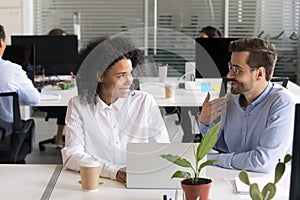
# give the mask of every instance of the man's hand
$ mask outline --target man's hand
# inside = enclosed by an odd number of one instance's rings
[[[199,121],[203,124],[207,125],[207,126],[211,124],[214,120],[220,116],[225,112],[227,104],[227,100],[226,97],[220,97],[220,98],[209,101],[210,99],[210,93],[208,93],[203,103],[201,112],[199,116]]]
[[[116,175],[116,180],[126,186],[126,167],[119,169]]]

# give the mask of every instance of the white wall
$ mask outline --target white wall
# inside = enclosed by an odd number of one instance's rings
[[[33,0],[22,0],[23,2],[23,7],[22,5],[23,11],[23,34],[28,35],[34,35],[34,21]]]
[[[33,0],[0,0],[0,24],[3,25],[6,33],[6,38],[7,44],[10,44],[10,36],[12,35],[29,34],[33,34]]]

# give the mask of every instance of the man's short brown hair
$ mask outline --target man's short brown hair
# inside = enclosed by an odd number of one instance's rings
[[[249,56],[246,63],[250,66],[250,68],[264,67],[266,71],[266,79],[268,82],[272,78],[277,58],[277,52],[274,44],[272,44],[259,38],[246,38],[242,39],[236,40],[230,43],[229,50],[231,52],[238,52],[245,51],[250,52]]]
[[[6,38],[4,28],[1,24],[0,27],[0,39],[1,39],[5,40],[5,36]]]

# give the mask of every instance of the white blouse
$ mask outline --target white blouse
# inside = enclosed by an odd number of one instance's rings
[[[167,130],[159,109],[153,97],[149,94],[139,91],[131,91],[126,98],[120,98],[108,107],[98,96],[96,104],[92,103],[88,104],[85,100],[81,100],[81,96],[74,97],[69,101],[66,119],[66,135],[65,148],[62,149],[62,157],[64,166],[75,171],[80,171],[79,163],[81,159],[92,156],[99,160],[101,164],[100,176],[115,179],[117,171],[126,165],[126,146],[128,142],[132,143],[136,142],[141,143],[153,143],[157,142],[164,143],[169,143],[169,138]]]

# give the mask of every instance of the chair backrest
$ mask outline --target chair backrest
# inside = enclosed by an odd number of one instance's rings
[[[287,86],[289,79],[289,77],[272,77],[271,82],[276,82],[280,84],[284,87],[288,87]]]
[[[21,131],[22,127],[20,114],[20,110],[18,94],[17,92],[8,92],[6,93],[0,93],[0,98],[5,97],[12,97],[13,119],[13,128],[14,132],[17,131]],[[0,115],[1,117],[1,113]]]
[[[7,123],[3,120],[1,120],[2,126],[0,123],[0,131],[1,135],[0,144],[0,163],[24,163],[24,160],[27,154],[31,152],[32,142],[33,135],[35,131],[35,125],[33,119],[30,119],[26,121],[22,121],[20,115],[20,111],[18,94],[15,92],[10,92],[6,93],[0,93],[0,98],[5,98],[12,97],[13,119],[13,123]],[[12,125],[12,129],[10,128]]]

